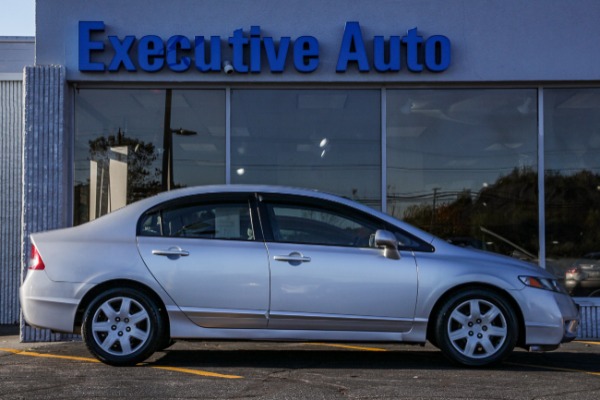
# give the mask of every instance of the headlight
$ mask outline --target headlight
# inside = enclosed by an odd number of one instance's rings
[[[565,289],[559,284],[557,280],[553,279],[536,277],[530,276],[519,276],[520,281],[527,286],[561,293],[567,293]]]

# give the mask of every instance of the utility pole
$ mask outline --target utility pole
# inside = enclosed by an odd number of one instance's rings
[[[432,213],[430,226],[430,230],[433,234],[433,230],[436,220],[436,205],[437,195],[438,191],[442,188],[435,187],[437,188],[433,188],[433,200]]]

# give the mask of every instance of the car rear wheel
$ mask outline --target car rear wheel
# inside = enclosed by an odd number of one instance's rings
[[[468,366],[483,366],[498,363],[507,357],[513,350],[517,341],[518,333],[518,325],[515,313],[510,304],[501,296],[491,291],[479,289],[470,289],[470,290],[458,293],[451,297],[441,308],[436,321],[436,341],[443,354],[454,362]]]
[[[83,338],[89,351],[101,361],[110,365],[121,366],[134,365],[146,359],[154,352],[161,341],[163,329],[160,313],[155,303],[145,294],[137,290],[128,288],[114,289],[102,293],[93,300],[85,311],[82,330]]]

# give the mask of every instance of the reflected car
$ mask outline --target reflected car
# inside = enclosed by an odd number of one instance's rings
[[[569,292],[574,296],[579,296],[600,297],[600,252],[587,253],[583,258],[576,261],[565,273],[565,285]]]
[[[101,361],[113,365],[134,365],[178,340],[243,340],[434,343],[448,359],[465,366],[483,366],[501,362],[517,347],[547,351],[575,338],[578,321],[576,305],[552,275],[535,265],[496,254],[455,246],[390,216],[344,198],[315,191],[282,187],[225,185],[179,189],[148,198],[78,227],[32,234],[30,265],[19,295],[26,323],[53,331],[81,333],[88,350]]]

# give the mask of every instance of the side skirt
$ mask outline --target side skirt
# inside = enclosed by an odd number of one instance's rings
[[[203,328],[193,323],[185,314],[178,310],[168,309],[169,314],[171,337],[175,339],[224,340],[254,340],[277,341],[342,341],[365,342],[401,342],[422,343],[426,342],[426,334],[427,320],[416,320],[412,328],[407,332],[355,331],[280,329],[249,329],[241,328],[237,329],[221,328]]]

